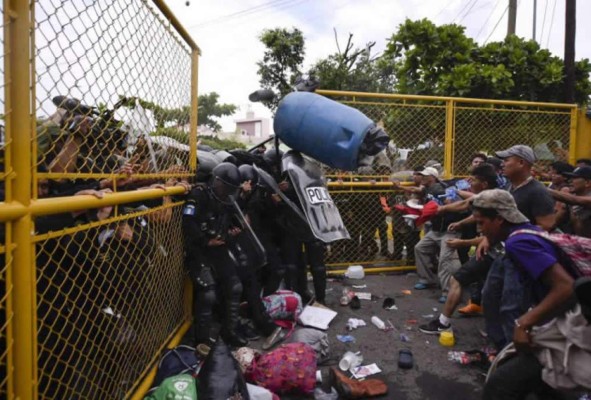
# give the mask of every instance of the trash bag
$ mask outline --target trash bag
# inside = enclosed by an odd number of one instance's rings
[[[240,367],[232,355],[229,347],[220,338],[215,344],[208,355],[199,373],[199,400],[239,399],[244,400],[250,400],[245,380],[241,372]]]
[[[163,400],[174,399],[193,400],[197,400],[197,387],[195,380],[191,375],[185,374],[174,376],[165,379],[160,386],[150,391],[143,400]]]
[[[375,126],[368,131],[359,149],[359,153],[358,158],[360,160],[367,156],[374,156],[381,152],[386,148],[388,144],[390,139],[386,132],[382,128]]]

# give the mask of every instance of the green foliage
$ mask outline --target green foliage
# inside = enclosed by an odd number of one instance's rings
[[[215,92],[203,94],[198,96],[198,124],[205,125],[217,133],[221,128],[216,119],[217,118],[233,114],[236,110],[237,106],[230,104],[222,104],[218,103],[219,95]],[[141,99],[137,99],[142,107],[152,111],[158,129],[163,128],[168,124],[173,123],[178,127],[186,125],[190,122],[191,109],[189,105],[181,108],[166,108],[152,102]],[[134,108],[136,98],[126,98],[126,106]],[[121,100],[125,97],[119,96]]]
[[[215,133],[221,130],[221,126],[217,123],[216,118],[227,116],[234,114],[237,108],[237,105],[222,103],[224,104],[218,103],[219,95],[215,92],[203,94],[198,96],[198,121],[199,125],[205,125],[212,129]]]
[[[244,149],[247,147],[243,143],[236,141],[228,139],[223,139],[216,137],[212,137],[208,136],[206,137],[200,137],[199,139],[200,143],[204,145],[208,145],[214,149],[225,150],[240,149]]]
[[[230,149],[245,148],[245,145],[240,142],[228,139],[223,139],[217,137],[203,136],[197,138],[201,144],[208,145],[215,149],[226,150]],[[183,144],[189,145],[189,135],[183,131],[173,127],[165,127],[159,128],[151,135],[153,136],[166,136],[176,140]]]
[[[151,133],[151,136],[166,136],[171,138],[185,145],[189,145],[189,135],[185,132],[174,127],[161,127],[157,128],[155,132]]]
[[[310,70],[309,74],[314,76],[320,81],[320,88],[332,90],[376,92],[392,92],[392,74],[384,74],[377,64],[377,57],[371,55],[371,51],[376,42],[371,42],[366,44],[365,48],[355,48],[352,41],[353,35],[349,33],[349,37],[344,51],[341,50],[337,40],[337,52],[315,63]]]
[[[500,42],[494,42],[481,46],[465,35],[465,27],[453,24],[437,26],[427,19],[412,21],[407,19],[389,39],[386,50],[378,63],[384,74],[390,72],[395,76],[395,91],[400,93],[534,101],[563,102],[564,72],[562,60],[539,46],[537,42],[513,36],[508,37]],[[576,101],[584,104],[591,93],[591,85],[589,78],[591,67],[588,60],[584,59],[576,63]]]
[[[257,63],[258,68],[259,82],[264,89],[271,89],[276,93],[276,98],[272,101],[262,103],[272,110],[276,109],[278,102],[282,97],[291,92],[296,79],[301,75],[301,69],[305,54],[304,38],[302,32],[295,27],[290,30],[283,28],[276,28],[263,31],[259,38],[266,49],[262,60]]]

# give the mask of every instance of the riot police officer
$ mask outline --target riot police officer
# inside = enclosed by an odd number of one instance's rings
[[[239,321],[239,310],[242,293],[242,285],[236,271],[239,262],[230,250],[229,244],[241,232],[234,218],[233,202],[237,199],[240,192],[241,177],[237,167],[230,163],[223,162],[214,167],[207,185],[199,184],[192,190],[186,202],[183,212],[183,226],[186,250],[186,262],[196,283],[196,342],[208,344],[212,319],[212,311],[216,296],[214,287],[219,291],[222,314],[222,323],[221,336],[228,344],[238,347],[245,346],[248,342],[236,331]]]

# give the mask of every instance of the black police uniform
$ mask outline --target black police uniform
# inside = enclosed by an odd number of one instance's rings
[[[242,285],[236,271],[238,260],[231,252],[227,243],[232,239],[228,233],[231,228],[236,227],[233,221],[233,212],[230,206],[224,204],[215,196],[211,186],[214,184],[213,179],[210,185],[200,185],[192,190],[185,204],[183,215],[183,229],[185,241],[186,257],[186,264],[196,285],[196,333],[195,338],[197,343],[208,343],[214,305],[216,297],[215,285],[219,286],[223,309],[222,336],[227,343],[234,346],[245,346],[248,342],[236,332],[239,321],[238,313],[242,294]],[[225,244],[214,246],[209,245],[210,240],[215,238],[224,240]],[[214,169],[214,180],[217,169],[228,163],[222,163]]]

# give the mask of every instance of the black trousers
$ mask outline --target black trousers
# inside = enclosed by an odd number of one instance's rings
[[[528,395],[533,394],[537,395],[537,400],[558,400],[566,398],[544,382],[541,377],[542,367],[533,353],[518,353],[517,355],[501,364],[496,370],[485,385],[483,395],[483,400],[520,400],[525,399]]]

